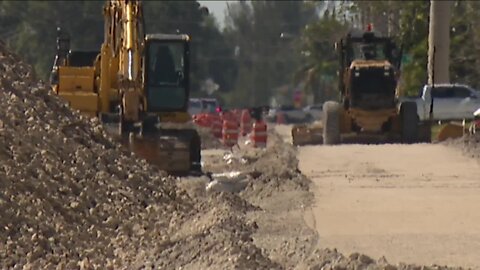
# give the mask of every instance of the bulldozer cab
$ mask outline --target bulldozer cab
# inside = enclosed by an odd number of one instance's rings
[[[144,76],[146,103],[147,112],[153,113],[160,112],[187,112],[189,96],[189,37],[186,35],[151,34],[146,36],[145,51],[145,72]]]
[[[401,51],[396,46],[390,37],[382,37],[376,36],[374,32],[365,32],[361,35],[352,31],[343,39],[337,45],[337,51],[340,57],[341,67],[349,67],[354,60],[368,60],[387,61],[398,69],[400,65]]]

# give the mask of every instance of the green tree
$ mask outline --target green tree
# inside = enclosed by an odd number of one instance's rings
[[[55,53],[56,39],[56,28],[61,27],[70,34],[72,39],[71,43],[72,49],[76,49],[88,47],[88,49],[98,48],[103,36],[103,26],[102,8],[103,2],[95,1],[68,1],[68,3],[60,1],[2,1],[0,4],[0,12],[2,15],[0,19],[0,24],[3,26],[0,31],[6,36],[2,36],[6,41],[8,46],[21,56],[28,62],[34,66],[39,78],[46,79],[51,69]]]
[[[56,28],[60,27],[71,36],[71,50],[88,50],[99,51],[103,40],[103,28],[104,24],[103,7],[106,1],[0,1],[0,35],[11,49],[22,56],[28,62],[33,65],[39,77],[43,79],[48,78],[55,54],[56,40]],[[147,33],[185,33],[190,35],[192,40],[191,49],[191,64],[192,91],[198,90],[202,81],[214,74],[216,81],[221,81],[223,89],[228,89],[230,80],[222,74],[221,69],[228,70],[228,62],[216,62],[211,64],[205,59],[209,59],[228,50],[226,43],[212,16],[205,13],[197,1],[144,1],[145,20]]]
[[[291,84],[293,80],[293,75],[300,61],[297,45],[299,41],[301,31],[306,24],[315,18],[315,10],[310,8],[302,1],[240,1],[229,6],[224,33],[231,43],[235,50],[238,67],[238,73],[231,99],[239,106],[252,106],[269,104],[271,96],[277,94],[282,85],[292,89]],[[288,39],[282,39],[282,32],[284,37],[291,37]]]
[[[463,83],[468,84],[478,89],[480,86],[480,81],[477,79],[480,75],[480,31],[477,26],[480,21],[477,14],[480,7],[480,3],[475,1],[456,1],[452,10],[451,31],[450,36],[451,40],[450,57],[450,76],[452,82]]]
[[[206,95],[206,93],[199,92],[202,87],[202,83],[209,78],[213,80],[220,85],[220,91],[226,91],[231,87],[232,75],[230,61],[223,56],[230,53],[230,51],[216,22],[214,17],[206,12],[197,1],[144,1],[145,19],[148,33],[165,33],[170,34],[181,33],[188,34],[191,38],[191,88],[194,95]]]
[[[308,25],[303,32],[302,37],[302,53],[305,59],[304,64],[297,75],[297,80],[305,82],[305,86],[306,92],[312,94],[315,103],[325,102],[328,99],[336,99],[338,94],[336,88],[338,79],[336,71],[338,70],[338,57],[335,53],[334,48],[334,44],[348,31],[349,27],[348,23],[339,18],[338,14],[334,10],[330,11],[327,9],[322,17],[317,21]]]

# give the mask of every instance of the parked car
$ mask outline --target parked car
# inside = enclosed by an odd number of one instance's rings
[[[201,98],[202,104],[202,108],[203,112],[208,113],[210,113],[219,112],[220,108],[220,105],[217,99],[213,98],[203,98],[202,100]]]
[[[323,104],[315,104],[307,106],[304,109],[305,113],[310,116],[312,120],[319,120],[322,118],[323,110]]]
[[[219,112],[220,108],[220,106],[218,100],[214,98],[190,98],[188,111],[190,115],[193,115],[203,113],[210,113]]]
[[[273,121],[277,121],[279,119],[277,119],[280,113],[284,116],[285,123],[298,123],[305,122],[309,120],[309,115],[302,109],[295,108],[294,106],[288,105],[283,105],[277,108],[270,108],[270,109],[267,116],[269,120]]]
[[[473,114],[480,106],[480,92],[467,85],[459,84],[436,84],[433,90],[431,85],[425,85],[420,92],[420,97],[415,99],[417,106],[417,112],[421,121],[428,120],[429,116],[431,100],[431,96],[433,93],[433,120],[454,120],[473,119]]]

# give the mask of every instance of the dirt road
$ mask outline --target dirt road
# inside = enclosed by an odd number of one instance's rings
[[[319,235],[319,245],[323,248],[336,248],[343,253],[361,252],[375,258],[386,257],[390,263],[402,262],[428,265],[432,264],[480,268],[480,165],[474,159],[469,159],[454,149],[440,145],[383,145],[377,146],[355,145],[342,145],[340,146],[309,146],[299,148],[300,170],[314,182],[315,204],[305,217],[310,226],[316,229]]]

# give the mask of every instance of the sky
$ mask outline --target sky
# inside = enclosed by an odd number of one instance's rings
[[[235,2],[233,1],[198,1],[201,5],[206,7],[209,9],[210,13],[214,15],[222,28],[224,25],[224,17],[227,5],[227,2]]]

